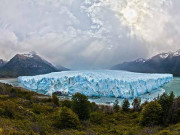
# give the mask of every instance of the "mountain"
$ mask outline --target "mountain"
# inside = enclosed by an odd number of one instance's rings
[[[24,54],[19,54],[15,55],[12,59],[3,66],[0,69],[0,77],[10,77],[27,76],[32,75],[47,74],[45,73],[63,71],[57,68],[47,61],[43,59],[35,53],[33,52],[30,53]],[[62,69],[64,70],[67,69],[63,67]]]
[[[60,71],[69,71],[69,69],[64,67],[60,65],[56,66],[56,68]]]
[[[180,50],[179,50],[175,52],[163,53],[156,55],[155,56],[151,58],[146,60],[147,59],[138,59],[134,61],[129,62],[125,62],[121,64],[116,65],[111,68],[113,70],[123,70],[135,72],[150,73],[170,73],[174,75],[175,76],[180,76]]]
[[[4,66],[7,62],[2,59],[0,59],[0,67]]]

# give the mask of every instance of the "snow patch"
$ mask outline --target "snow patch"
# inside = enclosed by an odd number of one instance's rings
[[[169,55],[169,53],[164,53],[159,55],[162,59],[166,59]]]
[[[35,54],[36,56],[36,53],[32,51],[32,52],[27,53],[23,54],[22,55],[29,58],[33,58],[34,56]]]
[[[146,60],[142,58],[140,58],[135,61],[137,62],[144,62],[142,63],[146,62]]]
[[[176,51],[173,55],[174,56],[180,56],[180,50]]]

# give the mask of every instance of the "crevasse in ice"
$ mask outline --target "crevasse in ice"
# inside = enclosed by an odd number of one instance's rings
[[[165,84],[169,82],[173,79],[173,75],[169,74],[153,74],[137,73],[124,71],[104,70],[86,70],[82,71],[69,71],[57,72],[43,75],[33,76],[23,76],[18,78],[18,83],[25,88],[35,91],[40,90],[38,91],[43,91],[47,94],[50,95],[54,92],[59,92],[66,95],[70,95],[70,96],[78,92],[87,96],[100,96],[113,97],[128,98],[132,98],[140,96],[146,93],[152,92],[154,90],[161,87]]]

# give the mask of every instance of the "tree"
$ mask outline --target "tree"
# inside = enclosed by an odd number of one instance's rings
[[[135,111],[139,111],[141,107],[141,99],[139,98],[135,98],[133,101],[132,106],[133,104],[133,110]]]
[[[169,99],[169,106],[172,106],[173,102],[174,102],[175,96],[173,92],[173,90],[170,94]]]
[[[114,105],[113,106],[113,110],[116,112],[120,111],[119,110],[119,103],[118,99],[116,99]]]
[[[76,93],[76,94],[72,96],[72,109],[79,117],[79,119],[83,120],[87,120],[90,116],[90,108],[91,110],[90,102],[89,102],[87,97],[86,96],[79,93]]]
[[[59,106],[60,104],[59,100],[56,94],[53,94],[52,96],[52,100],[54,104],[54,105]]]
[[[124,99],[123,101],[122,108],[123,111],[128,111],[128,110],[130,106],[129,100],[128,99]]]
[[[153,101],[149,103],[143,108],[141,116],[141,124],[147,126],[151,126],[160,124],[161,122],[162,108],[160,104],[156,101]]]
[[[168,124],[169,123],[169,119],[171,114],[170,115],[171,110],[174,100],[174,94],[172,91],[169,96],[165,93],[163,94],[159,97],[158,101],[162,108],[163,113],[162,114],[162,123],[164,124]]]
[[[78,114],[76,114],[70,109],[66,107],[65,107],[61,108],[61,109],[56,120],[56,126],[61,129],[65,129],[69,128],[76,129],[78,128],[80,124],[79,119],[77,115]]]

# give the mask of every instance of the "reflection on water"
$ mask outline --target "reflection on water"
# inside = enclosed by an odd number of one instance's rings
[[[180,77],[175,77],[172,81],[164,86],[164,87],[157,90],[155,90],[152,92],[141,96],[141,98],[142,102],[146,101],[150,101],[157,97],[159,95],[160,95],[165,92],[167,93],[171,93],[169,92],[173,91],[176,97],[179,96],[180,96]],[[98,104],[107,104],[112,105],[116,99],[117,98],[111,97],[103,97],[97,98],[93,97],[89,97],[89,101],[94,102],[96,102]],[[18,81],[15,77],[15,79],[6,79],[0,80],[0,82],[10,84],[14,86],[22,87],[18,85]],[[45,94],[45,92],[43,91],[37,91],[39,90],[35,91],[41,94]],[[62,99],[69,99],[72,97],[59,97]],[[120,104],[122,103],[123,99],[118,98]],[[130,99],[130,103],[131,103],[133,99]]]

